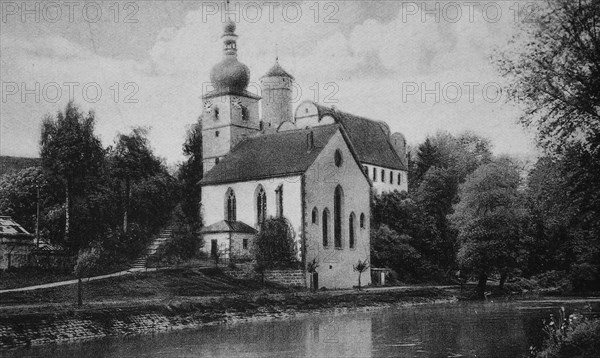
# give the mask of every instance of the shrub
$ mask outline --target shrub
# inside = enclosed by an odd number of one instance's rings
[[[289,268],[294,267],[297,263],[294,238],[295,234],[289,222],[284,218],[269,218],[261,225],[261,229],[257,236],[253,248],[255,257],[257,262],[257,270],[261,271],[265,269],[276,268]]]
[[[600,319],[589,319],[580,314],[575,314],[565,317],[564,306],[557,318],[551,317],[550,321],[545,324],[544,329],[547,337],[542,351],[538,352],[533,352],[532,356],[543,358],[566,358],[570,357],[591,358],[597,357],[600,350]]]

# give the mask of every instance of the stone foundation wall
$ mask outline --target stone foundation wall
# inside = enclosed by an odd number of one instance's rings
[[[265,280],[271,282],[287,286],[294,286],[305,287],[305,278],[302,270],[266,270],[264,276]],[[240,268],[240,269],[225,271],[230,276],[239,279],[247,279],[249,278],[260,279],[260,275],[251,269]]]
[[[0,322],[0,349],[55,343],[62,343],[101,338],[110,336],[133,335],[197,327],[203,324],[203,317],[184,317],[166,312],[138,312],[127,310],[107,311],[90,313],[86,312],[80,313],[74,312],[61,314],[31,315],[11,317],[1,317]]]
[[[265,272],[265,280],[287,286],[305,286],[305,280],[303,271],[299,270],[270,270]]]

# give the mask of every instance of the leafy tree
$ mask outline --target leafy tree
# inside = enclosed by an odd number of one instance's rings
[[[40,189],[40,206],[42,209],[52,205],[58,203],[60,199],[53,196],[52,192],[57,183],[52,183],[48,177],[40,167],[29,167],[16,172],[8,173],[0,177],[0,214],[10,216],[26,228],[29,232],[34,232],[37,212],[37,190]],[[44,227],[42,222],[40,227]]]
[[[179,172],[178,178],[182,183],[182,189],[184,192],[182,203],[182,209],[187,217],[200,222],[200,214],[199,205],[201,192],[198,183],[203,178],[202,147],[202,124],[200,119],[188,130],[186,140],[183,146],[183,154],[188,157],[187,161],[181,164]]]
[[[520,24],[520,30],[503,50],[496,55],[497,64],[501,73],[509,80],[506,90],[510,99],[523,105],[525,110],[521,117],[522,123],[537,131],[540,144],[552,151],[561,152],[570,141],[585,143],[585,149],[593,152],[600,149],[598,134],[600,130],[600,47],[600,2],[593,0],[550,0],[545,3],[535,3],[538,7],[524,23]]]
[[[431,271],[435,271],[428,262],[415,247],[411,244],[414,240],[408,235],[401,235],[384,224],[371,232],[371,263],[376,267],[386,267],[395,271],[403,281],[420,281],[427,278],[431,275]]]
[[[294,231],[287,219],[281,217],[279,218],[270,218],[264,221],[259,232],[256,237],[253,247],[254,253],[257,263],[257,267],[259,271],[264,271],[264,269],[293,266],[297,261],[294,238]]]
[[[503,158],[477,168],[474,173],[470,175],[460,189],[460,201],[456,206],[451,219],[458,229],[460,248],[458,254],[458,260],[461,267],[476,274],[478,278],[478,294],[483,298],[488,277],[492,273],[496,272],[501,274],[501,286],[504,282],[508,274],[517,268],[520,256],[522,256],[521,243],[525,235],[524,224],[525,212],[522,206],[522,199],[519,191],[520,175],[518,167],[509,159]]]
[[[65,240],[75,247],[79,246],[79,242],[70,242],[71,206],[71,200],[73,193],[84,178],[97,174],[104,161],[104,151],[99,140],[94,133],[95,117],[93,111],[85,115],[70,101],[63,112],[58,112],[56,118],[47,115],[43,120],[40,147],[40,153],[43,168],[62,180],[65,192],[65,226],[64,230]]]
[[[148,129],[139,127],[135,127],[130,134],[119,134],[110,153],[110,157],[111,171],[112,175],[121,180],[124,186],[123,205],[123,231],[127,233],[129,211],[131,198],[131,183],[155,175],[161,170],[161,161],[154,156],[150,147],[147,137]]]

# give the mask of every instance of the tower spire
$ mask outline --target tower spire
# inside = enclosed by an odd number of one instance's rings
[[[230,2],[227,0],[226,5],[226,9],[227,19],[224,25],[224,31],[221,37],[223,40],[223,50],[225,56],[230,56],[237,57],[237,35],[235,34],[236,26],[235,22],[231,20],[229,13],[229,6]]]

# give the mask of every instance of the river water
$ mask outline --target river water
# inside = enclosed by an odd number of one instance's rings
[[[80,343],[38,347],[1,352],[0,355],[10,357],[159,357],[163,358],[186,357],[518,357],[526,355],[530,346],[540,344],[542,340],[541,326],[551,313],[557,315],[561,306],[565,306],[567,314],[577,311],[584,311],[591,299],[554,301],[548,300],[495,303],[458,303],[397,308],[389,308],[341,314],[330,314],[318,313],[300,317],[206,327],[198,329],[122,338],[109,338]]]

